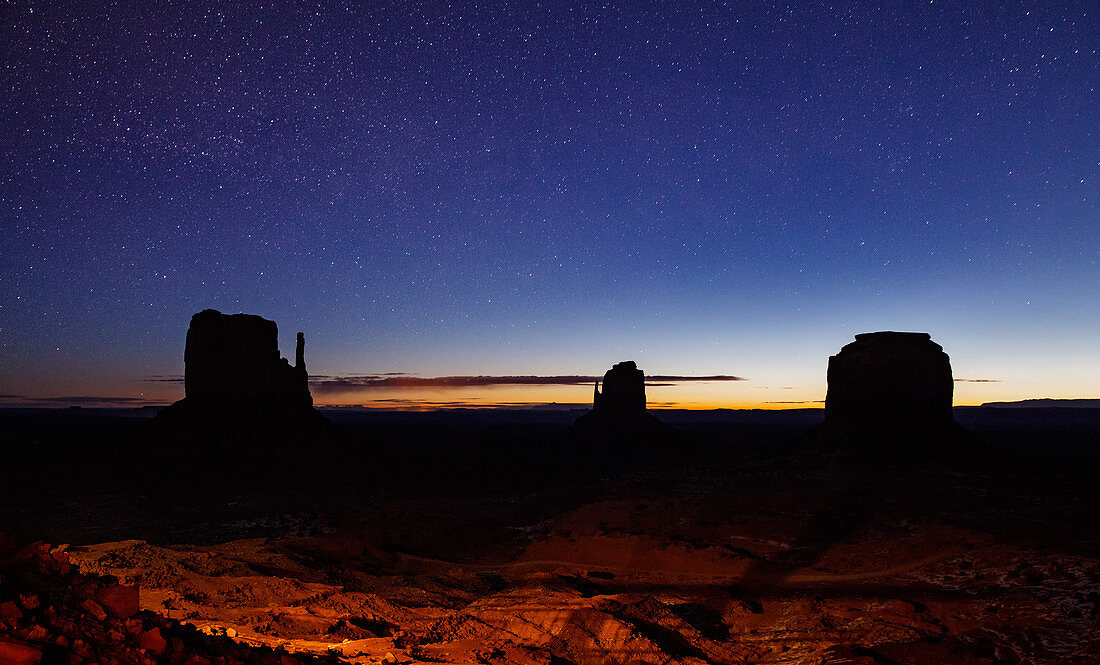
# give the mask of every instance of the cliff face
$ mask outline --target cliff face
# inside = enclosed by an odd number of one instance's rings
[[[828,388],[825,411],[826,423],[832,427],[872,427],[884,425],[944,425],[952,423],[953,378],[948,356],[939,345],[931,341],[929,333],[887,332],[856,334],[856,341],[844,346],[837,355],[830,357],[828,368]]]
[[[194,315],[188,330],[185,352],[185,386],[187,399],[194,403],[225,406],[263,404],[312,407],[304,361],[304,334],[298,333],[295,365],[291,366],[287,359],[280,357],[278,346],[278,331],[276,323],[256,315],[242,314],[228,315],[209,309]]]

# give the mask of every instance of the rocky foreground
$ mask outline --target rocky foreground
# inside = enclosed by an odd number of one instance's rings
[[[173,663],[308,662],[308,655],[357,663],[678,663],[903,664],[1094,663],[1100,661],[1100,560],[1005,544],[989,534],[943,523],[873,518],[827,548],[803,539],[805,513],[782,497],[743,497],[759,509],[756,516],[697,497],[639,501],[626,500],[592,503],[518,532],[512,547],[460,561],[386,550],[371,540],[334,534],[292,539],[245,539],[212,546],[157,546],[144,541],[124,541],[51,552],[42,547],[25,550],[17,575],[5,572],[1,610],[9,617],[8,650],[24,648],[27,662],[64,653],[69,662]],[[67,571],[67,555],[87,573]],[[426,506],[403,506],[406,515]]]
[[[338,656],[356,663],[380,662],[390,654],[400,662],[495,663],[965,663],[1091,663],[1100,658],[1099,567],[1095,560],[1015,551],[978,534],[947,528],[916,528],[896,525],[908,538],[879,535],[867,541],[842,545],[811,566],[782,570],[768,564],[790,553],[788,542],[729,537],[730,547],[704,547],[619,532],[563,535],[532,544],[515,560],[493,564],[458,563],[397,553],[382,565],[368,543],[313,538],[288,541],[237,541],[214,547],[157,547],[138,540],[93,546],[77,555],[87,567],[142,584],[142,607],[180,618],[211,634],[233,634],[243,643]],[[603,506],[607,511],[627,511],[627,506]]]
[[[1056,441],[1065,455],[1094,447],[1095,419],[1054,438],[1043,420],[998,417],[984,430],[1006,450],[1043,452],[1029,458],[991,452],[983,459],[861,457],[783,444],[794,427],[752,422],[703,423],[693,431],[702,444],[642,456],[564,448],[554,426],[372,422],[365,443],[292,446],[275,455],[225,455],[142,444],[57,463],[60,442],[19,462],[17,481],[0,487],[0,517],[8,524],[71,547],[26,546],[0,557],[0,663],[269,663],[314,662],[491,663],[576,665],[648,663],[1091,665],[1100,662],[1100,538],[1094,458],[1081,452],[1070,465],[1049,458]]]
[[[283,649],[254,646],[232,640],[236,633],[222,630],[220,639],[201,632],[193,625],[172,620],[161,614],[142,609],[139,587],[120,583],[116,577],[82,573],[71,563],[66,548],[36,543],[21,548],[0,560],[0,662],[4,665],[35,665],[39,663],[102,663],[136,665],[171,663],[175,665],[200,665],[250,663],[277,665],[335,662],[333,658],[322,659],[306,654],[290,654]]]

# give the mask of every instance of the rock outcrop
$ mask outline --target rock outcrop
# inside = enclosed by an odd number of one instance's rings
[[[211,308],[193,315],[187,334],[185,352],[185,398],[166,409],[157,417],[162,420],[184,420],[200,424],[207,422],[257,424],[319,424],[326,420],[313,407],[304,359],[304,334],[298,332],[294,366],[279,355],[277,323],[256,315],[244,314],[227,315]]]
[[[593,410],[577,419],[573,430],[584,435],[600,439],[605,443],[624,442],[641,439],[665,438],[673,433],[673,429],[646,411],[645,381],[643,372],[634,361],[625,361],[616,364],[604,374],[602,393],[598,380],[594,386]]]
[[[932,467],[961,469],[987,463],[989,450],[981,440],[955,421],[952,408],[953,380],[949,357],[926,333],[883,331],[859,334],[837,354],[829,359],[827,376],[828,384],[824,422],[807,432],[798,448],[787,461],[802,466],[820,467],[838,465],[854,473],[898,473],[905,469]]]
[[[595,384],[593,412],[605,412],[614,414],[631,415],[644,412],[646,408],[644,373],[639,369],[634,361],[624,361],[615,365],[605,373],[603,381],[603,393],[599,389],[599,381]]]
[[[188,330],[185,351],[185,386],[187,399],[194,403],[223,406],[254,405],[312,406],[304,360],[304,334],[297,333],[296,365],[291,366],[287,359],[280,357],[276,322],[251,314],[225,315],[215,310],[209,309],[194,315]]]
[[[830,428],[933,427],[950,425],[953,421],[952,407],[953,381],[949,358],[927,333],[885,331],[855,335],[856,341],[844,346],[838,354],[830,358],[828,368],[828,387],[825,411],[826,423]]]
[[[147,665],[151,663],[173,663],[196,665],[213,663],[279,665],[333,664],[345,662],[335,655],[321,656],[253,646],[201,632],[193,625],[181,623],[140,607],[138,586],[119,585],[118,578],[84,573],[70,563],[67,546],[50,547],[41,543],[28,544],[13,551],[5,551],[0,537],[0,664],[23,665],[115,663],[119,665]]]

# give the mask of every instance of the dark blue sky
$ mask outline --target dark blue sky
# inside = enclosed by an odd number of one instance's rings
[[[306,331],[310,370],[328,374],[400,371],[424,374],[594,374],[628,357],[653,374],[734,374],[752,379],[723,387],[730,403],[768,401],[780,386],[806,401],[824,396],[824,362],[857,332],[879,329],[927,330],[952,355],[956,376],[999,380],[966,388],[972,400],[1100,394],[1100,217],[1097,206],[1100,165],[1100,12],[1093,3],[936,2],[808,6],[767,3],[572,4],[285,3],[235,9],[220,3],[9,3],[0,10],[0,118],[0,392],[15,395],[138,395],[148,375],[181,373],[183,337],[191,314],[207,307],[260,314],[279,322],[286,353],[296,330]]]

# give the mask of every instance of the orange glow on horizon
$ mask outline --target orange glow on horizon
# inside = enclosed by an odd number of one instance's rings
[[[592,407],[593,387],[590,383],[571,385],[510,385],[427,387],[390,387],[383,389],[332,392],[314,391],[314,402],[317,407],[417,411],[448,409],[525,408],[586,410]],[[714,381],[652,384],[646,387],[648,408],[652,410],[682,409],[687,410],[743,409],[765,409],[770,410],[824,408],[823,395],[790,389],[767,389],[744,382]],[[762,399],[761,392],[768,396]]]
[[[439,404],[415,402],[398,402],[388,401],[383,403],[316,403],[315,407],[337,409],[341,408],[356,409],[406,411],[423,412],[453,409],[545,409],[557,406],[562,410],[591,410],[592,404],[570,403],[497,403]],[[647,410],[655,411],[666,410],[765,410],[823,409],[824,403],[796,405],[761,403],[719,403],[711,404],[690,402],[688,403],[666,403],[659,405],[648,405]]]
[[[312,386],[314,405],[321,408],[359,408],[379,410],[428,411],[451,409],[492,409],[587,410],[592,406],[593,388],[591,383],[518,385],[514,384],[353,387],[336,391]],[[823,408],[827,387],[823,378],[789,376],[765,386],[757,381],[712,381],[654,382],[646,385],[647,405],[650,410],[779,410]],[[69,384],[36,386],[35,390],[0,398],[0,407],[66,408],[72,406],[95,408],[132,408],[165,406],[183,397],[183,382],[122,382],[108,385],[89,381]],[[957,379],[954,391],[954,406],[977,406],[990,402],[1011,402],[1029,399],[1097,399],[1087,385],[1069,385],[1052,380],[1027,380],[1009,375],[1000,380]]]

